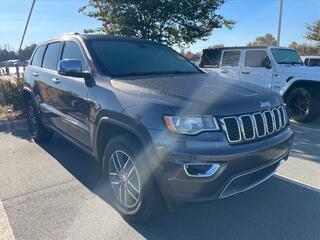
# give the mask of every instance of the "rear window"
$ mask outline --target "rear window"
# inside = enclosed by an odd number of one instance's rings
[[[268,56],[265,50],[248,50],[246,53],[245,62],[245,66],[250,67],[265,67],[270,65],[271,64]]]
[[[219,67],[220,62],[221,58],[221,50],[219,49],[208,49],[204,50],[202,55],[200,65],[201,67],[205,67],[209,68],[211,67],[215,68]]]
[[[223,55],[222,64],[222,66],[237,66],[239,65],[240,57],[240,51],[225,51]]]
[[[32,60],[31,65],[32,65],[36,66],[41,67],[41,64],[44,52],[46,48],[46,45],[42,45],[37,48]]]
[[[47,49],[46,49],[43,61],[42,67],[45,68],[53,70],[56,70],[57,68],[60,52],[62,42],[56,42],[56,43],[52,43],[48,45]]]

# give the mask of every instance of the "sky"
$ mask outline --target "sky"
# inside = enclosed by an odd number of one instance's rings
[[[253,40],[258,36],[270,33],[276,36],[278,23],[279,5],[280,0],[227,0],[218,13],[222,15],[227,19],[231,19],[237,21],[232,31],[225,28],[214,30],[208,40],[204,41],[198,41],[188,48],[194,52],[199,51],[211,45],[222,44],[226,46],[244,45]],[[32,43],[37,43],[67,32],[83,32],[83,29],[100,27],[101,22],[77,12],[78,9],[86,4],[89,0],[37,0],[34,9],[25,38],[24,45],[28,45]],[[311,23],[320,18],[320,0],[284,0],[284,6],[281,39],[281,46],[287,46],[293,41],[300,43],[311,43],[304,38],[306,31],[306,25]],[[0,0],[0,48],[9,45],[12,50],[16,50],[19,46],[27,16],[31,6],[32,0]]]

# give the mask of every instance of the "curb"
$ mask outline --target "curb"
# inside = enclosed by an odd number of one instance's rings
[[[27,120],[24,119],[20,120],[6,121],[0,122],[0,132],[7,131],[11,132],[9,131],[23,130],[28,128]]]

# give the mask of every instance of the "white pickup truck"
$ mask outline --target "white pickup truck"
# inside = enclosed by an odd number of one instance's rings
[[[214,48],[204,49],[199,65],[204,71],[214,74],[220,77],[251,82],[271,89],[281,94],[287,106],[290,116],[297,121],[304,122],[309,122],[314,120],[320,115],[320,68],[313,68],[305,66],[297,52],[292,49],[283,47],[267,46],[255,46],[253,47],[240,47]]]

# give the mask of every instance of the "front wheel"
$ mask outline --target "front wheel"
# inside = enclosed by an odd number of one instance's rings
[[[319,102],[319,98],[316,93],[316,90],[309,88],[304,88],[300,87],[292,90],[289,94],[286,99],[287,106],[288,108],[288,112],[291,118],[299,122],[310,122],[316,119],[319,115],[320,111]]]
[[[129,220],[140,221],[146,220],[156,213],[162,205],[162,198],[158,189],[158,187],[153,178],[148,161],[140,146],[132,139],[128,136],[116,136],[108,143],[105,149],[103,160],[104,171],[107,181],[107,189],[113,204],[123,217]]]

